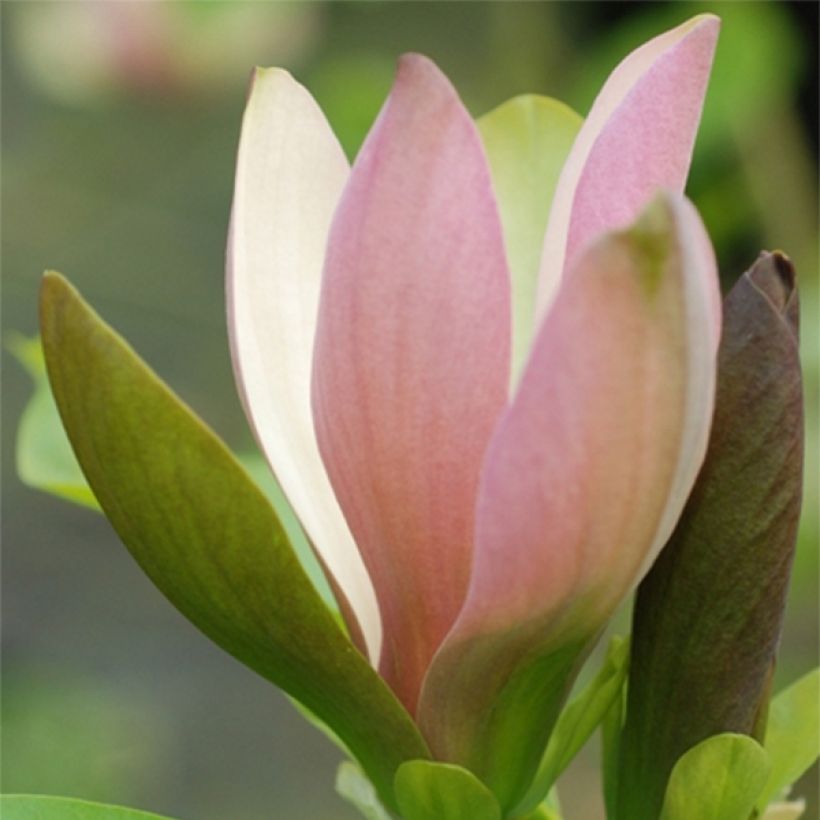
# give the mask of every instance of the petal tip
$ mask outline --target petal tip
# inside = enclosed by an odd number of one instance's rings
[[[708,45],[709,52],[714,52],[722,25],[722,21],[720,17],[711,13],[705,13],[696,16],[680,26],[681,39],[684,40],[693,37],[699,38]]]
[[[256,65],[251,72],[251,90],[258,85],[279,83],[280,82],[296,82],[288,70],[278,67],[269,67]]]
[[[400,56],[398,61],[393,94],[400,89],[412,90],[418,94],[418,89],[452,88],[450,81],[444,73],[432,59],[420,53],[414,52],[408,52]],[[451,93],[455,94],[454,88]]]
[[[427,56],[417,52],[407,52],[398,57],[397,74],[399,77],[408,75],[419,74],[433,70],[438,74],[440,71],[434,62]]]
[[[693,29],[702,26],[707,27],[715,31],[720,29],[722,22],[721,18],[717,15],[713,13],[705,13],[694,16],[687,24]]]

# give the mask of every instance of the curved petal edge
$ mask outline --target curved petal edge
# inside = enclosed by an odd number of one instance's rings
[[[376,588],[384,629],[380,670],[412,713],[428,663],[461,608],[468,583],[473,544],[475,501],[483,455],[496,421],[506,402],[510,365],[510,287],[500,220],[478,130],[449,82],[430,60],[414,54],[401,59],[394,88],[359,154],[332,225],[323,280],[313,374],[313,409],[320,449],[331,480]]]
[[[565,280],[537,337],[518,391],[491,440],[483,470],[477,513],[477,540],[471,585],[463,611],[435,659],[424,685],[418,720],[437,758],[466,765],[493,788],[506,808],[511,807],[527,787],[573,675],[606,620],[636,583],[664,542],[686,498],[705,451],[713,405],[718,330],[712,306],[718,295],[715,261],[694,208],[679,195],[665,193],[656,198],[630,230],[605,235],[586,248]]]
[[[653,39],[632,52],[613,71],[597,97],[575,141],[558,183],[545,236],[538,288],[537,317],[544,317],[563,274],[571,268],[584,245],[604,231],[623,228],[634,220],[658,188],[682,192],[686,182],[720,26],[719,17],[704,13]]]
[[[349,173],[349,165],[328,123],[312,96],[283,69],[256,69],[242,125],[227,255],[227,293],[229,333],[235,374],[243,406],[257,440],[326,570],[354,638],[362,631],[372,663],[376,663],[380,652],[381,626],[373,588],[329,482],[317,446],[310,406],[310,379],[322,267],[330,221]]]

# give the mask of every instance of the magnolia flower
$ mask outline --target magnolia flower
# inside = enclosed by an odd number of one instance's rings
[[[512,208],[493,179],[479,132],[451,85],[430,60],[415,54],[402,57],[394,87],[352,168],[312,96],[283,69],[256,70],[242,128],[228,254],[228,310],[234,366],[244,405],[257,439],[328,573],[352,636],[419,724],[435,758],[465,764],[490,785],[506,808],[520,798],[577,666],[609,615],[645,572],[671,533],[704,456],[712,410],[720,313],[715,261],[704,227],[683,191],[719,26],[717,18],[706,14],[654,39],[624,59],[606,82],[569,151],[553,197],[545,236],[534,237],[530,267],[507,262],[511,227],[498,216]],[[520,311],[520,292],[538,292]],[[538,198],[537,188],[504,195]],[[525,340],[513,358],[513,338]]]

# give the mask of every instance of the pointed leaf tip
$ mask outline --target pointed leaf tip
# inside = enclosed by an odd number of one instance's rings
[[[747,275],[754,286],[767,297],[777,311],[785,316],[786,320],[792,325],[795,333],[799,331],[799,312],[797,304],[797,275],[796,270],[790,258],[780,251],[761,253],[758,259],[749,271]]]
[[[51,274],[43,279],[40,310],[43,345],[51,386],[76,456],[108,519],[143,570],[176,607],[218,645],[293,696],[328,724],[358,759],[388,805],[392,805],[392,779],[397,766],[406,759],[425,757],[428,751],[409,716],[361,654],[350,644],[298,563],[283,528],[267,500],[215,434],[179,400],[118,335],[98,317],[64,278]]]

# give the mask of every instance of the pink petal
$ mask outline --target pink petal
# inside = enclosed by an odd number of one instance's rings
[[[482,458],[493,427],[505,403],[510,359],[510,288],[500,225],[486,162],[476,128],[448,81],[428,59],[412,54],[401,59],[394,89],[357,159],[331,229],[321,297],[314,363],[313,406],[319,444],[330,478],[376,588],[384,630],[380,671],[412,712],[428,662],[460,609],[468,582],[473,540],[475,498]]]
[[[524,754],[529,740],[511,734],[509,686],[526,692],[533,735],[529,749],[542,750],[550,724],[549,658],[588,642],[640,577],[670,534],[703,458],[711,419],[718,334],[713,306],[718,294],[715,259],[694,208],[679,195],[665,194],[654,201],[631,230],[601,237],[578,258],[538,334],[518,391],[492,439],[483,470],[478,505],[474,570],[464,610],[431,666],[419,707],[419,723],[436,757],[467,765],[493,787],[517,761],[492,758],[506,748]]]
[[[608,78],[577,137],[558,184],[546,233],[538,291],[537,318],[545,314],[562,274],[572,265],[583,245],[602,232],[622,227],[632,222],[658,188],[682,192],[685,185],[720,25],[719,18],[705,13],[641,46],[624,59]]]
[[[281,69],[256,69],[244,117],[238,157],[227,261],[228,322],[235,374],[245,410],[260,445],[328,573],[354,636],[361,630],[373,662],[380,654],[381,627],[373,588],[329,482],[317,446],[310,406],[310,376],[324,251],[332,215],[349,174],[349,164],[320,109],[307,90]]]

